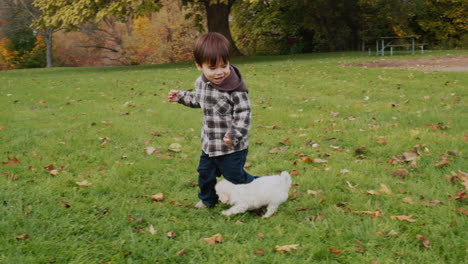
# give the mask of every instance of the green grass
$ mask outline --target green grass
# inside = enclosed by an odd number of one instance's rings
[[[458,192],[466,188],[457,181],[453,184],[445,177],[453,172],[467,171],[467,74],[459,72],[430,72],[410,70],[343,67],[342,64],[380,59],[359,53],[331,53],[290,56],[258,57],[235,60],[249,87],[253,110],[248,171],[254,175],[271,175],[282,169],[300,173],[292,178],[297,197],[284,203],[272,219],[261,219],[254,213],[246,213],[227,218],[219,213],[227,206],[219,204],[214,210],[197,210],[187,207],[197,202],[196,171],[200,149],[201,111],[165,102],[169,89],[191,89],[198,73],[191,62],[151,66],[100,68],[60,68],[0,72],[0,161],[7,163],[9,158],[17,158],[18,164],[0,165],[0,263],[373,263],[461,263],[467,260],[467,216],[457,211],[468,209],[466,199],[456,200]],[[407,164],[391,165],[387,163],[392,157],[412,150],[416,144],[425,144],[416,169]],[[416,57],[467,55],[466,51],[433,51]],[[314,164],[301,161],[297,153],[328,160],[328,164]],[[224,237],[222,243],[209,245],[200,239],[219,233]],[[275,246],[299,244],[296,250],[282,254],[275,251]],[[440,155],[452,150],[447,166],[435,167]],[[388,186],[393,194],[368,195],[366,191],[382,189],[381,184]],[[380,210],[385,214],[376,218],[354,212]],[[164,201],[155,203],[143,196],[164,193]],[[391,175],[397,169],[408,169],[409,175],[403,179]],[[416,222],[397,221],[390,216],[412,215]],[[170,143],[182,144],[182,153],[167,151]],[[287,148],[272,154],[268,152],[287,139]],[[425,248],[416,235],[421,235],[430,240],[430,248]],[[157,148],[159,155],[147,155],[144,149],[149,146]],[[51,175],[44,167],[52,164],[58,175]],[[428,125],[440,123],[449,128],[433,129]],[[364,155],[359,157],[354,150],[366,146]],[[433,206],[422,205],[434,199],[443,203]],[[413,56],[392,56],[383,59],[407,59]],[[264,249],[264,257],[253,254],[256,249]],[[75,184],[85,180],[93,184],[87,187]],[[324,193],[315,196],[307,192],[321,189]],[[157,232],[154,236],[147,231],[151,224]],[[324,215],[324,219],[314,222],[314,215]],[[175,231],[176,237],[166,237],[168,231]],[[341,250],[341,254],[330,253],[330,248]],[[362,244],[363,252],[359,252],[356,240]],[[15,239],[22,234],[28,234],[27,239]],[[377,143],[382,138],[388,141],[386,145]],[[314,140],[317,148],[305,143]],[[342,151],[334,151],[330,146],[338,146]],[[187,250],[185,254],[176,256],[181,249]],[[408,196],[414,204],[403,202]],[[335,205],[347,203],[338,210]],[[393,230],[394,236],[385,236]]]

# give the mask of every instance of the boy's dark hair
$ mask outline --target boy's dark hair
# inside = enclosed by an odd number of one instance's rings
[[[207,63],[211,66],[215,66],[220,58],[224,63],[228,63],[230,59],[229,55],[231,47],[229,42],[226,37],[219,33],[214,32],[210,32],[200,36],[197,40],[195,44],[193,53],[196,63],[201,66],[203,63]]]

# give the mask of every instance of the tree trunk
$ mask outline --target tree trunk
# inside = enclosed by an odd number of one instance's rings
[[[231,54],[234,56],[241,56],[242,54],[236,46],[231,34],[229,24],[229,16],[231,8],[235,1],[236,0],[229,0],[228,4],[218,3],[214,4],[210,4],[210,0],[205,1],[205,5],[206,9],[208,30],[210,32],[217,32],[222,34],[230,41],[231,45]]]
[[[46,67],[48,68],[52,68],[53,66],[52,48],[53,38],[52,40],[53,32],[55,30],[48,28],[50,29],[46,29],[44,36],[45,37],[46,47],[46,55],[47,63]]]

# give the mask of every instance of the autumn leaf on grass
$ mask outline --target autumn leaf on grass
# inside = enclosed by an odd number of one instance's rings
[[[176,255],[176,256],[180,256],[186,254],[186,250],[185,249],[181,249],[183,250],[178,251]]]
[[[418,220],[412,219],[413,215],[405,216],[407,215],[401,215],[399,216],[391,216],[391,219],[400,221],[415,222]]]
[[[221,234],[219,233],[217,234],[216,234],[210,237],[202,237],[201,240],[209,244],[210,245],[215,245],[217,243],[221,243],[223,239]]]
[[[429,241],[427,238],[423,236],[418,234],[416,237],[417,239],[421,240],[424,247],[426,248],[430,248]]]
[[[166,233],[166,236],[170,238],[172,238],[176,237],[176,233],[174,231],[170,231]]]
[[[88,180],[83,180],[85,181],[77,182],[75,183],[79,186],[87,187],[92,185],[92,183],[87,181]]]
[[[71,206],[68,202],[64,201],[60,201],[59,203],[64,205],[66,208],[70,208]]]
[[[437,163],[436,162],[435,167],[440,167],[448,165],[450,162],[450,160],[448,158],[448,154],[441,154],[440,157],[441,160]]]
[[[352,213],[358,214],[362,214],[369,215],[372,217],[370,218],[383,217],[384,215],[384,213],[379,209],[377,209],[377,210],[373,212],[374,211],[352,211]]]
[[[150,155],[154,153],[156,150],[154,147],[150,146],[149,146],[144,149],[146,153],[146,154]]]
[[[182,150],[182,146],[178,143],[173,143],[169,146],[168,150],[172,152],[181,152]]]
[[[154,201],[163,201],[164,199],[164,194],[162,193],[156,193],[158,194],[151,195],[147,195],[141,196],[146,198],[150,198]]]
[[[14,239],[26,239],[30,236],[27,234],[24,234],[16,236],[15,235]]]
[[[460,208],[456,208],[455,211],[466,216],[468,216],[468,210],[462,209]]]
[[[19,163],[19,160],[15,157],[13,158],[7,157],[8,161],[6,162],[2,162],[3,166],[15,165],[15,164]]]
[[[274,249],[278,252],[282,254],[286,253],[284,252],[289,252],[293,250],[296,250],[299,245],[300,244],[293,244],[291,245],[278,246],[278,244]]]
[[[365,250],[364,250],[361,242],[357,240],[356,239],[357,249],[360,253],[365,253]]]
[[[334,248],[329,248],[329,251],[334,254],[338,254],[337,255],[342,253],[342,251]]]
[[[254,251],[254,255],[255,254],[259,256],[264,256],[264,250],[262,249],[258,249]]]
[[[156,235],[157,234],[157,230],[155,230],[153,225],[151,225],[150,224],[148,232],[149,231],[152,235]]]

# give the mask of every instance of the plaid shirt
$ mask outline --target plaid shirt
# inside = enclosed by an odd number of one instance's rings
[[[250,129],[251,111],[250,102],[247,92],[231,91],[222,91],[211,87],[209,82],[203,82],[201,75],[195,82],[195,92],[178,91],[178,103],[194,108],[202,108],[203,112],[203,125],[201,134],[202,150],[211,157],[224,155],[243,150],[248,148],[248,134]],[[230,147],[225,144],[223,140],[225,136],[233,140],[234,145]]]

